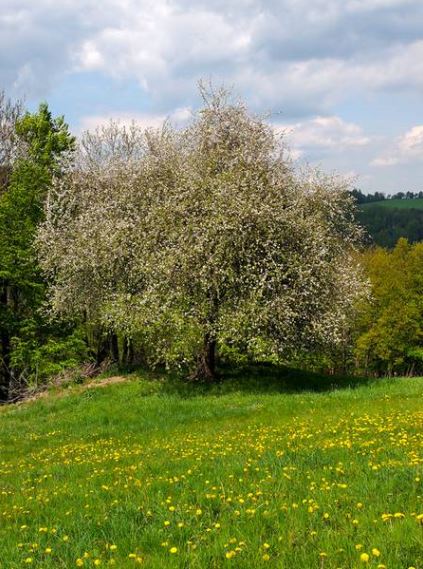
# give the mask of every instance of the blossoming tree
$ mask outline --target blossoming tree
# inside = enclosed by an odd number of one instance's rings
[[[252,115],[242,102],[233,101],[224,90],[210,93],[201,89],[204,105],[186,128],[178,129],[166,122],[162,129],[142,131],[135,126],[128,128],[112,125],[85,137],[77,163],[56,184],[47,201],[46,219],[37,237],[41,263],[51,282],[52,309],[57,313],[80,314],[127,338],[140,336],[152,361],[189,365],[193,377],[212,379],[216,371],[216,353],[228,344],[256,357],[272,354],[277,356],[341,340],[346,317],[364,286],[360,274],[351,258],[361,234],[353,219],[353,204],[343,180],[310,170],[297,171],[286,157],[283,141],[263,118]]]

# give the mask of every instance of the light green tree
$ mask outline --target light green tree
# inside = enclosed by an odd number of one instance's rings
[[[362,305],[358,326],[359,332],[356,349],[359,366],[369,372],[381,374],[422,372],[423,366],[423,243],[410,245],[406,239],[401,238],[392,252],[378,247],[364,253],[361,260],[372,286],[372,300]]]

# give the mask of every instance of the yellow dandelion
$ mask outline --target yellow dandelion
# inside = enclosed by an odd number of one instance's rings
[[[369,555],[366,553],[362,553],[360,556],[360,561],[364,563],[368,563],[369,559]]]

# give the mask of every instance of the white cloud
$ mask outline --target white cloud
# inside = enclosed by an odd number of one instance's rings
[[[423,125],[416,125],[399,137],[397,139],[392,147],[388,149],[385,153],[374,159],[370,164],[374,166],[391,166],[399,164],[404,164],[414,162],[423,162]]]
[[[113,78],[135,79],[150,98],[157,112],[167,112],[177,107],[192,103],[193,84],[199,77],[210,76],[236,86],[253,106],[283,111],[289,116],[330,112],[334,104],[353,93],[392,89],[411,89],[423,94],[423,3],[412,0],[316,0],[236,0],[230,1],[218,0],[103,0],[100,6],[95,0],[37,0],[0,0],[0,71],[5,88],[26,91],[29,96],[45,96],[60,77],[73,71],[88,72],[98,71]]]
[[[342,152],[352,147],[358,147],[368,145],[371,139],[363,133],[362,128],[356,124],[343,121],[339,116],[317,116],[310,120],[296,123],[292,125],[288,126],[279,125],[279,129],[285,130],[287,142],[295,149],[300,150],[302,155],[311,150],[325,150],[330,149],[331,152]]]

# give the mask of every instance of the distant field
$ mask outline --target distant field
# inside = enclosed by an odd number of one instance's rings
[[[317,393],[306,390],[288,394],[286,383],[235,380],[209,389],[192,386],[183,387],[160,379],[148,380],[134,375],[129,381],[83,390],[76,388],[26,404],[0,409],[0,568],[16,568],[131,567],[204,569],[273,567],[289,569],[352,569],[362,567],[396,569],[423,568],[423,379],[380,380],[371,384]],[[290,384],[295,386],[296,376],[291,374]]]
[[[364,209],[374,206],[380,206],[389,208],[408,209],[423,209],[423,199],[403,200],[397,199],[392,200],[384,200],[376,202],[372,202],[363,204],[360,204],[360,207]]]

